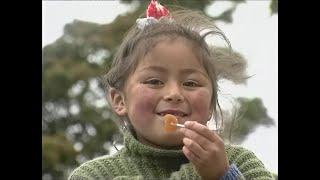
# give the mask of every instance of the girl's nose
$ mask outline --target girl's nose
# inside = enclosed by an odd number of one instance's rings
[[[165,96],[164,97],[165,100],[169,102],[175,103],[179,103],[183,101],[184,101],[184,97],[181,92],[180,88],[177,86],[171,86],[167,88],[169,89],[168,90]]]

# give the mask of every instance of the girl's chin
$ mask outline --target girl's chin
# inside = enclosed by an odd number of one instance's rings
[[[160,149],[177,150],[181,150],[183,146],[182,138],[176,137],[172,137],[171,135],[171,137],[160,139],[162,140],[158,140],[158,142],[154,142],[150,144],[148,144],[156,148]]]
[[[171,141],[173,140],[165,142],[158,143],[155,147],[159,148],[160,149],[175,150],[181,150],[183,146],[182,140],[178,141]]]
[[[161,149],[172,150],[181,150],[183,146],[182,144],[178,144],[180,145],[170,146],[162,146]]]
[[[168,135],[165,139],[161,141],[160,146],[161,149],[181,149],[183,145],[182,139],[184,138],[176,134],[172,136]]]

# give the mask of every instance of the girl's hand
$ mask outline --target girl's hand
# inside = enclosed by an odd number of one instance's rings
[[[180,128],[180,130],[184,135],[183,141],[184,145],[183,147],[183,151],[185,155],[194,165],[197,171],[202,178],[206,180],[212,180],[221,178],[229,169],[229,165],[223,141],[215,132],[211,131],[205,126],[195,121],[189,121],[184,123],[185,128]]]

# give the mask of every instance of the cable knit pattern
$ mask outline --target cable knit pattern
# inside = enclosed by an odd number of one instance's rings
[[[95,179],[135,180],[164,179],[181,180],[181,179],[196,180],[201,179],[194,167],[187,159],[181,150],[166,150],[153,148],[140,143],[130,132],[124,132],[124,147],[113,156],[104,156],[94,159],[83,164],[74,170],[69,177],[69,180],[97,180]],[[232,164],[241,173],[236,173],[237,177],[235,179],[262,179],[266,180],[273,179],[272,174],[268,171],[266,169],[261,161],[250,151],[244,148],[236,146],[226,145],[226,150],[230,165]],[[231,177],[232,174],[226,175],[223,177]],[[229,171],[230,173],[234,173],[234,171]]]

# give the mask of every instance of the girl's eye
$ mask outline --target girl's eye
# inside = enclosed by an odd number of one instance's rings
[[[144,84],[158,85],[162,85],[164,83],[158,79],[151,79],[144,82]]]
[[[187,81],[182,84],[185,86],[192,87],[196,87],[200,86],[197,82],[193,81]]]

